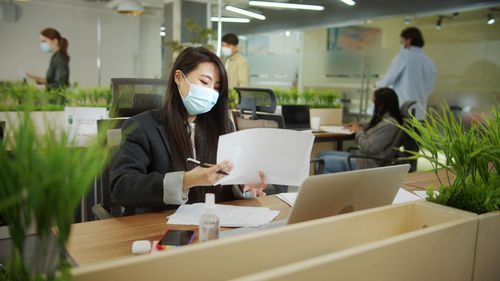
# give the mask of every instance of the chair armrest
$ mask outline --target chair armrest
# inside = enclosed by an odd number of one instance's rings
[[[92,211],[97,217],[97,218],[101,220],[104,219],[114,218],[114,216],[113,216],[99,204],[92,206]]]
[[[349,147],[347,150],[347,152],[355,151],[359,150],[359,147]]]
[[[314,164],[314,166],[313,171],[314,175],[323,174],[325,165],[325,162],[323,158],[312,158],[314,159],[310,159],[310,163]]]
[[[385,158],[371,156],[363,155],[351,154],[353,155],[349,155],[347,158],[348,165],[350,170],[353,170],[352,166],[351,159],[356,158],[369,159],[379,161],[381,161],[385,163],[389,163],[392,161]]]

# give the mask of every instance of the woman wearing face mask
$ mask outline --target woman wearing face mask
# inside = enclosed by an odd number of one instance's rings
[[[212,186],[225,175],[217,171],[231,172],[232,164],[227,160],[207,168],[195,167],[186,162],[186,158],[194,158],[204,163],[215,163],[219,136],[233,131],[229,120],[228,101],[228,85],[226,72],[222,63],[216,55],[204,48],[187,48],[178,57],[171,71],[165,102],[163,108],[142,113],[127,120],[123,125],[124,140],[111,171],[111,181],[112,197],[115,202],[130,209],[135,208],[135,213],[141,213],[170,208],[186,203],[204,202],[205,192],[215,193],[216,201],[224,201],[242,198],[242,192],[251,191],[254,196],[266,195],[261,191],[266,185],[265,176],[261,173],[261,183],[246,186],[241,189],[237,186]]]
[[[40,46],[43,52],[50,53],[52,54],[49,67],[45,77],[39,77],[26,72],[26,76],[32,79],[38,83],[44,85],[48,91],[55,89],[63,88],[69,86],[69,62],[70,58],[67,52],[68,42],[66,38],[62,37],[58,31],[52,28],[47,28],[41,31],[40,40],[41,41]]]
[[[358,122],[350,123],[344,126],[356,132],[356,141],[359,147],[359,154],[364,155],[384,158],[393,152],[392,143],[399,129],[388,121],[401,124],[403,118],[399,109],[399,103],[397,95],[391,88],[380,88],[374,92],[372,99],[374,103],[374,114],[370,122],[365,124]],[[316,156],[325,160],[325,173],[339,172],[349,170],[347,159],[350,153],[342,151],[323,151]],[[352,158],[353,168],[360,169],[379,166],[376,161],[367,159],[358,159]]]

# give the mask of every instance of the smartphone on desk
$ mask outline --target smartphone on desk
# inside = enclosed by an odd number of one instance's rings
[[[158,250],[163,250],[175,248],[185,245],[191,244],[195,236],[195,232],[192,230],[178,230],[168,229],[164,234],[156,246]]]

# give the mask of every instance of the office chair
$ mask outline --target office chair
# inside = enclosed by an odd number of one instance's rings
[[[416,159],[400,159],[411,156],[413,155],[411,153],[399,150],[401,146],[405,150],[418,151],[418,147],[413,139],[407,134],[402,130],[398,130],[398,132],[394,138],[392,143],[393,151],[387,158],[376,157],[372,156],[356,154],[352,154],[348,156],[347,160],[348,164],[350,170],[353,170],[352,163],[352,159],[368,159],[375,160],[379,166],[384,166],[402,164],[408,163],[411,166],[409,172],[414,172],[416,169]],[[409,110],[412,105],[416,103],[416,101],[407,101],[401,106],[400,110],[403,117],[403,125],[407,125],[406,121],[410,116],[410,112]],[[352,151],[358,149],[356,148],[352,147],[347,150]]]
[[[113,94],[111,107],[109,115],[111,118],[122,117],[129,117],[151,109],[155,109],[162,106],[165,95],[168,85],[168,80],[164,79],[152,79],[130,78],[112,78],[111,82]]]
[[[110,176],[111,168],[116,161],[117,153],[120,148],[122,128],[123,124],[127,118],[117,118],[115,119],[108,119],[98,120],[97,123],[98,131],[101,132],[105,131],[106,135],[105,144],[110,147],[111,157],[110,161],[101,173],[98,181],[100,184],[100,190],[99,194],[101,199],[99,203],[95,204],[92,208],[92,211],[98,219],[105,219],[129,215],[133,215],[135,213],[135,209],[128,209],[113,202],[111,196],[112,192],[110,184]]]

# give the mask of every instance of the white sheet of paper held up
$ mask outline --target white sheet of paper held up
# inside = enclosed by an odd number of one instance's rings
[[[229,175],[220,180],[215,184],[251,184],[260,182],[259,171],[263,171],[269,184],[300,186],[309,174],[310,156],[314,139],[314,135],[298,131],[282,129],[257,128],[238,131],[218,137],[219,139],[217,157],[217,164],[227,159],[231,160],[234,166]]]

